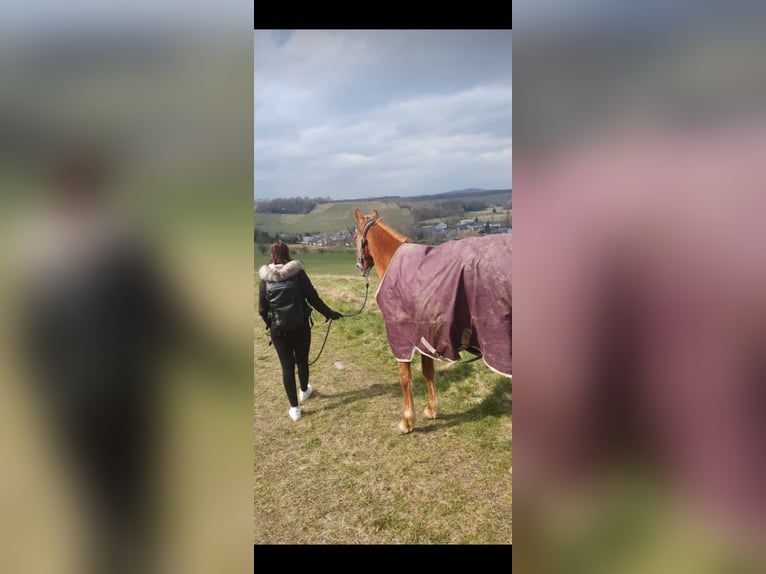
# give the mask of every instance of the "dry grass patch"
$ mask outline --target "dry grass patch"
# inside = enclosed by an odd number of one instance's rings
[[[310,372],[315,393],[306,403],[302,420],[291,422],[276,355],[257,317],[255,332],[254,431],[254,543],[512,543],[511,450],[511,381],[493,373],[481,362],[453,365],[437,362],[436,384],[440,402],[440,417],[430,422],[421,413],[426,404],[425,384],[419,372],[419,358],[414,362],[415,398],[418,415],[415,432],[401,437],[395,431],[401,415],[402,399],[395,362],[388,347],[382,317],[372,302],[378,279],[371,281],[368,306],[360,316],[334,322],[324,354]],[[333,307],[347,313],[358,309],[364,292],[364,281],[357,276],[323,276],[313,272],[312,279],[322,297]],[[320,320],[313,329],[312,360],[318,351],[326,328]]]

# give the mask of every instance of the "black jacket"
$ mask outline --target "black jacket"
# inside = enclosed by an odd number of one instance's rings
[[[309,304],[328,319],[333,312],[321,299],[303,268],[302,263],[298,260],[293,260],[285,264],[270,264],[262,266],[259,270],[259,277],[261,281],[259,287],[259,301],[258,312],[269,328],[268,318],[269,304],[266,292],[266,282],[282,281],[297,275],[299,287],[304,298]]]

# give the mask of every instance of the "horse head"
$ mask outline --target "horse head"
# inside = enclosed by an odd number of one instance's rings
[[[374,261],[369,251],[367,236],[368,231],[375,223],[379,218],[377,210],[373,209],[369,215],[363,217],[358,208],[355,211],[355,218],[357,223],[357,227],[354,237],[357,249],[357,260],[356,267],[365,278],[370,272],[374,265]]]

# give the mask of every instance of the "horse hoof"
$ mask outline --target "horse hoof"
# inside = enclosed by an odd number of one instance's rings
[[[411,433],[413,429],[413,425],[408,423],[405,421],[400,421],[399,425],[398,423],[398,428],[399,434],[407,434]]]
[[[424,411],[424,416],[429,419],[436,419],[437,417],[437,413],[429,408],[430,407],[426,407]]]

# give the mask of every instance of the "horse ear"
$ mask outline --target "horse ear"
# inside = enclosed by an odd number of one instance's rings
[[[362,225],[364,222],[364,218],[361,214],[358,208],[356,208],[355,211],[354,215],[356,220],[359,225]]]
[[[376,209],[373,209],[371,212],[371,216],[376,219],[379,218],[379,215]]]

